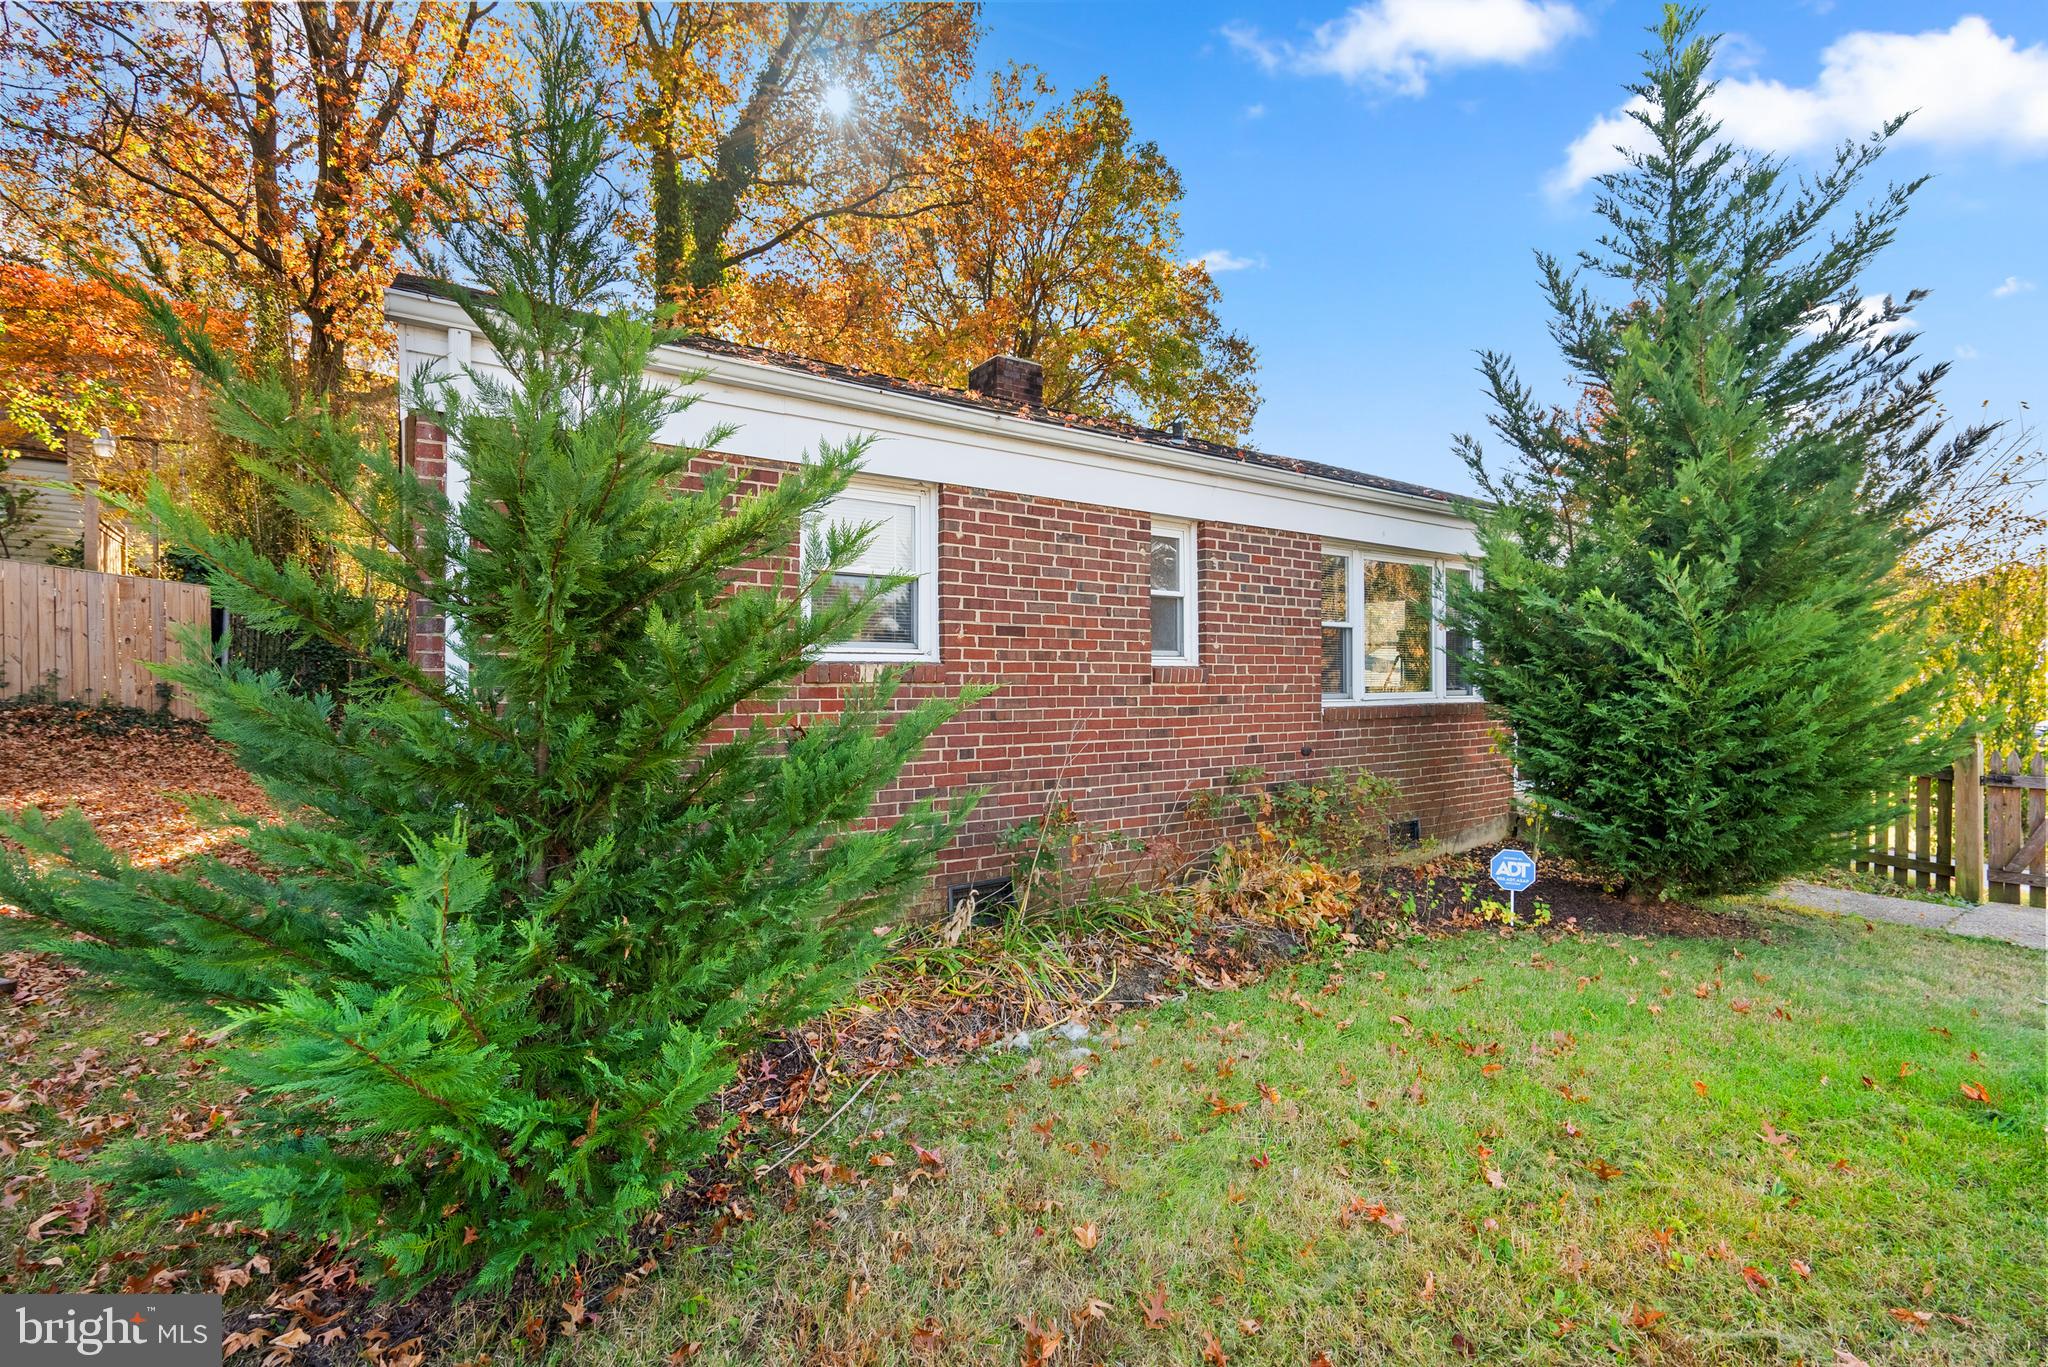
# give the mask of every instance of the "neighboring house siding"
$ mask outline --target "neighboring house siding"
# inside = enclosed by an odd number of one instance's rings
[[[55,551],[77,547],[83,534],[83,511],[80,497],[75,493],[43,487],[31,488],[30,518],[27,526],[8,530],[6,554],[12,559],[48,562]],[[60,458],[23,456],[7,464],[0,480],[24,486],[42,485],[51,482],[69,482],[68,464]]]
[[[1149,513],[947,482],[938,487],[939,662],[909,665],[903,705],[971,683],[996,682],[1001,690],[943,729],[879,801],[873,815],[883,821],[930,793],[983,787],[988,792],[959,841],[942,857],[938,887],[1008,874],[1017,856],[1000,845],[1004,833],[1065,800],[1084,823],[1119,830],[1146,845],[1124,857],[1128,872],[1139,875],[1199,857],[1221,833],[1185,814],[1192,793],[1227,786],[1234,771],[1258,767],[1272,783],[1360,765],[1401,784],[1404,813],[1418,820],[1424,837],[1459,846],[1499,835],[1510,803],[1509,775],[1492,750],[1493,728],[1476,700],[1325,706],[1320,685],[1322,535],[1213,521],[1196,523],[1197,664],[1154,665],[1150,626]],[[872,676],[879,664],[830,661],[815,665],[779,710],[828,714],[849,682]],[[416,469],[433,478],[445,469],[440,433],[422,421],[412,444]],[[415,621],[415,655],[425,667],[440,668],[446,646],[438,620]],[[778,464],[735,455],[728,460],[772,479]]]

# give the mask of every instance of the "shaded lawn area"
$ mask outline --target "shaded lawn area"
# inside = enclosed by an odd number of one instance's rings
[[[1679,1361],[2039,1362],[2048,1348],[2044,1238],[2042,962],[2038,954],[1897,928],[1752,906],[1760,941],[1465,936],[1301,963],[1258,985],[1120,1018],[1079,1054],[1065,1041],[876,1084],[805,1154],[801,1186],[776,1173],[713,1242],[666,1266],[647,1295],[611,1308],[563,1351],[577,1364],[692,1362],[1236,1362]]]

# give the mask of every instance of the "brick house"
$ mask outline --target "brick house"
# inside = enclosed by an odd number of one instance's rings
[[[825,653],[786,702],[795,713],[830,711],[842,686],[889,664],[908,666],[905,701],[981,681],[1000,691],[947,726],[877,805],[878,818],[935,789],[985,788],[986,796],[939,870],[940,891],[1003,879],[1018,857],[1002,835],[1062,802],[1089,826],[1117,831],[1135,846],[1204,848],[1216,835],[1187,810],[1190,797],[1259,771],[1272,783],[1360,765],[1399,783],[1412,833],[1457,848],[1496,838],[1505,830],[1512,788],[1483,705],[1460,675],[1460,641],[1442,625],[1442,594],[1475,549],[1473,529],[1443,492],[1381,477],[1043,409],[1036,365],[1004,356],[978,366],[961,392],[706,339],[663,351],[656,369],[691,381],[701,400],[667,436],[684,446],[721,422],[738,429],[720,457],[768,477],[822,442],[872,435],[864,472],[832,513],[881,528],[859,570],[918,576],[876,614],[863,639]],[[465,316],[419,281],[403,280],[385,296],[403,374],[435,361],[480,363]],[[406,423],[415,468],[459,487],[462,473],[429,421]],[[414,658],[436,669],[446,660],[439,621],[415,622]]]

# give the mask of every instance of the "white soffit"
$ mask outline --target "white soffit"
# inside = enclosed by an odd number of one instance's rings
[[[870,436],[863,467],[869,474],[1070,501],[1183,520],[1229,523],[1301,532],[1333,540],[1455,556],[1473,555],[1477,545],[1471,524],[1440,501],[1256,465],[1228,466],[1213,456],[1086,431],[681,347],[657,351],[652,371],[676,379],[700,375],[687,386],[700,400],[661,433],[661,441],[688,447],[721,423],[738,429],[721,450],[736,458],[797,462],[820,446]],[[394,290],[386,294],[386,316],[397,328],[402,378],[448,355],[448,329],[467,327],[467,317],[450,301]],[[496,368],[480,337],[475,352],[480,368]]]

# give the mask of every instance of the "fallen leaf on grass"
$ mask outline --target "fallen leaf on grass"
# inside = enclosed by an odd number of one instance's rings
[[[1072,1233],[1077,1244],[1084,1250],[1093,1250],[1099,1242],[1100,1232],[1098,1225],[1093,1220],[1073,1228]]]
[[[222,1358],[231,1357],[248,1348],[261,1346],[271,1335],[271,1331],[258,1327],[247,1331],[227,1335],[222,1344]]]
[[[1499,1169],[1490,1167],[1485,1169],[1483,1174],[1486,1184],[1495,1189],[1504,1189],[1506,1184],[1502,1173]]]
[[[1792,1259],[1789,1263],[1791,1270],[1802,1278],[1811,1278],[1811,1266],[1801,1259]]]
[[[1742,1275],[1745,1281],[1753,1288],[1759,1290],[1767,1289],[1774,1285],[1774,1279],[1755,1266],[1745,1265],[1742,1269]]]
[[[1213,1331],[1204,1330],[1204,1344],[1201,1355],[1204,1361],[1214,1364],[1214,1367],[1225,1367],[1228,1361],[1227,1356]]]
[[[1159,1330],[1170,1324],[1174,1316],[1166,1307],[1166,1294],[1163,1284],[1158,1284],[1142,1306],[1145,1324],[1148,1329]]]
[[[1966,1098],[1984,1104],[1991,1104],[1991,1098],[1987,1090],[1981,1083],[1965,1082],[1960,1085],[1959,1091]]]
[[[1648,1331],[1666,1316],[1666,1312],[1649,1308],[1639,1308],[1632,1303],[1629,1312],[1629,1324],[1638,1330]]]
[[[1887,1311],[1892,1317],[1913,1330],[1922,1331],[1933,1318],[1933,1313],[1909,1308],[1891,1308]]]
[[[1046,1325],[1040,1324],[1034,1313],[1019,1319],[1018,1323],[1025,1336],[1025,1348],[1024,1359],[1027,1364],[1050,1362],[1057,1354],[1065,1334],[1056,1324]]]

